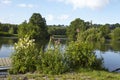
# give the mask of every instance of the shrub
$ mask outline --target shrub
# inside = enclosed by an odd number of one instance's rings
[[[82,32],[79,33],[77,37],[80,41],[94,42],[98,41],[103,42],[105,42],[105,36],[104,36],[102,31],[101,31],[97,28],[92,28],[88,29],[86,31]]]
[[[38,52],[36,48],[35,47],[34,40],[33,39],[31,40],[30,41],[28,37],[25,38],[21,39],[19,39],[18,43],[15,43],[14,50],[14,52],[11,57],[12,59],[12,72],[15,73],[19,73],[32,72],[36,70],[36,61],[38,54]]]
[[[72,69],[81,68],[79,67],[88,68],[92,68],[92,65],[95,63],[96,59],[95,52],[94,54],[93,50],[89,44],[85,42],[75,41],[77,42],[70,42],[67,49],[65,54],[66,60],[70,68]]]
[[[39,63],[37,67],[38,71],[42,71],[40,72],[47,74],[45,73],[50,74],[60,74],[65,72],[66,70],[67,72],[68,67],[66,63],[65,64],[65,59],[62,52],[60,50],[60,44],[56,44],[55,43],[54,48],[50,48],[50,44],[47,46],[49,46],[48,50],[47,50],[43,53],[41,50],[40,54],[42,55],[39,55],[39,62],[37,63]],[[51,44],[51,41],[50,42]]]
[[[119,41],[120,39],[120,28],[118,27],[114,29],[111,33],[111,35],[112,41]]]
[[[14,55],[13,53],[12,58],[12,70],[10,70],[14,73],[21,73],[32,72],[37,70],[39,72],[47,74],[59,74],[63,73],[72,69],[83,68],[95,68],[93,69],[101,68],[101,60],[98,60],[95,55],[93,49],[88,43],[84,42],[80,42],[79,40],[74,42],[70,42],[66,50],[67,51],[60,51],[60,44],[59,40],[55,42],[54,47],[51,48],[50,46],[51,44],[51,38],[47,50],[43,50],[42,47],[40,53],[37,48],[35,46],[34,40],[29,40],[29,38],[28,37],[21,39],[20,39],[17,44],[16,42],[14,49],[15,49]]]

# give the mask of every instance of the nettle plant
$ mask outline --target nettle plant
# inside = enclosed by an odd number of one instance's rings
[[[12,59],[12,72],[15,73],[19,73],[32,72],[36,70],[36,60],[39,52],[38,51],[35,47],[35,43],[33,42],[36,40],[32,39],[30,41],[29,37],[24,37],[26,38],[19,39],[18,43],[15,43],[14,48],[14,52],[11,57]]]

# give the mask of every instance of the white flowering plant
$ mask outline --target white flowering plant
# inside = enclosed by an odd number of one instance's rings
[[[12,59],[12,73],[19,73],[32,72],[36,70],[36,60],[39,52],[38,51],[35,47],[35,42],[34,41],[36,40],[32,39],[29,39],[29,37],[24,37],[26,38],[19,39],[18,43],[15,43],[14,48],[14,52],[12,56],[11,55]]]

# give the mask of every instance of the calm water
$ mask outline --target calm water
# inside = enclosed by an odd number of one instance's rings
[[[91,43],[92,46],[95,46],[95,51],[98,58],[102,58],[101,57],[103,58],[103,63],[104,61],[103,66],[109,70],[110,71],[112,71],[118,68],[120,68],[120,61],[119,63],[120,59],[120,42],[111,42],[109,41],[103,44],[98,42],[99,43]],[[16,41],[17,43],[17,39],[15,38],[0,38],[0,57],[10,57],[10,56],[13,51],[13,46]],[[65,47],[65,45],[63,45],[62,49],[66,48]],[[120,72],[119,70],[118,72]]]
[[[12,55],[13,50],[13,46],[16,41],[17,43],[17,39],[15,38],[11,38],[7,37],[1,38],[0,36],[0,57],[10,57],[11,53]]]

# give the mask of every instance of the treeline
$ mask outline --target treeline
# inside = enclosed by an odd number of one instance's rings
[[[66,35],[66,27],[68,26],[62,25],[48,25],[48,33],[51,35]]]
[[[13,36],[14,34],[18,34],[20,31],[19,29],[22,28],[23,28],[23,30],[21,29],[21,35],[23,35],[27,34],[27,31],[25,31],[31,29],[31,31],[30,33],[28,33],[29,34],[33,34],[31,33],[32,31],[34,35],[35,34],[38,34],[43,35],[40,32],[42,32],[41,29],[37,29],[40,27],[37,28],[37,26],[41,25],[42,23],[43,28],[45,27],[47,28],[45,28],[48,34],[45,35],[68,35],[66,36],[70,39],[68,40],[76,40],[76,36],[78,36],[78,32],[80,37],[81,35],[81,40],[88,41],[104,41],[108,39],[116,40],[120,40],[120,25],[119,23],[113,24],[104,24],[106,25],[98,24],[92,24],[92,21],[88,22],[87,20],[87,22],[79,18],[77,18],[70,23],[70,25],[47,25],[45,19],[41,20],[41,18],[38,18],[43,16],[38,16],[34,19],[38,20],[38,25],[34,25],[34,21],[31,26],[31,24],[33,17],[30,22],[25,21],[21,24],[18,25],[14,24],[0,23],[0,36]],[[28,26],[30,27],[26,27],[26,25]],[[36,16],[36,14],[33,15]],[[22,26],[24,27],[21,27]],[[40,31],[37,31],[38,30]]]
[[[18,24],[20,25],[11,24],[0,23],[0,36],[9,36],[13,34],[18,34],[18,30],[19,26],[21,26],[21,24]],[[50,36],[51,35],[66,35],[66,26],[64,25],[45,25],[47,26],[47,30]],[[23,24],[27,23],[25,20],[22,24]]]
[[[0,23],[0,36],[14,36],[12,35],[17,34],[18,26],[19,25],[5,23]]]
[[[103,42],[109,39],[116,40],[120,40],[120,25],[119,23],[113,24],[107,24],[103,25],[99,24],[92,24],[92,22],[86,22],[83,20],[79,18],[76,19],[70,23],[69,27],[67,27],[67,32],[66,32],[68,37],[70,40],[74,40],[74,42],[77,38],[78,35],[80,39],[78,40],[85,41],[89,41],[87,42],[92,41],[98,41]]]

